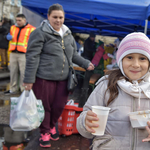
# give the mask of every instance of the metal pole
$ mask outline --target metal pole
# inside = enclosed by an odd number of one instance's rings
[[[144,33],[147,34],[147,32],[148,20],[146,18],[145,22],[145,26]]]

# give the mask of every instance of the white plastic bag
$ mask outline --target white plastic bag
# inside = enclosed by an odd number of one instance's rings
[[[12,130],[17,131],[30,131],[39,127],[44,118],[44,109],[41,100],[37,100],[32,90],[28,91],[23,91],[23,92],[20,97],[11,97],[11,104],[10,121],[10,126]]]

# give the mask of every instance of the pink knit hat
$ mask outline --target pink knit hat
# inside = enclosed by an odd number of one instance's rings
[[[150,41],[148,37],[143,33],[139,32],[133,32],[135,33],[128,34],[121,42],[118,48],[117,54],[116,57],[117,63],[120,69],[122,70],[122,59],[127,55],[131,53],[139,53],[145,55],[149,60],[150,62]]]

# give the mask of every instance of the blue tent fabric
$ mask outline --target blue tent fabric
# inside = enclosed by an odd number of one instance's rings
[[[145,20],[150,14],[147,14],[147,9],[150,3],[150,1],[142,0],[120,0],[122,1],[116,0],[74,0],[41,0],[32,0],[26,1],[28,0],[22,0],[22,4],[23,6],[48,9],[49,6],[55,3],[59,3],[59,4],[63,5],[65,11],[75,12],[89,14],[99,14],[103,16],[110,16],[122,18],[135,19]]]
[[[36,0],[22,0],[22,5],[27,8],[45,17],[46,19],[48,7],[54,3],[58,3],[62,5],[65,11],[65,24],[74,32],[79,32],[86,33],[90,31],[90,30],[94,30],[97,34],[102,34],[102,35],[106,34],[117,35],[123,36],[127,34],[135,31],[144,32],[145,22],[146,19],[150,19],[150,0],[112,0],[70,0]],[[148,35],[150,35],[150,25],[148,25]]]

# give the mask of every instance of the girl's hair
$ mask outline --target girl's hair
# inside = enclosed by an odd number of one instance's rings
[[[61,5],[57,3],[58,4],[54,4],[49,7],[48,11],[48,15],[49,15],[53,12],[52,11],[56,10],[60,10],[63,11],[64,15],[65,13],[63,9],[62,5]]]
[[[120,69],[116,69],[114,70],[110,70],[106,72],[106,75],[108,75],[108,87],[105,92],[105,96],[106,94],[106,93],[108,90],[110,94],[107,104],[107,106],[117,97],[119,92],[118,93],[117,81],[121,79],[124,79],[129,80],[122,75],[124,74],[122,74]]]

